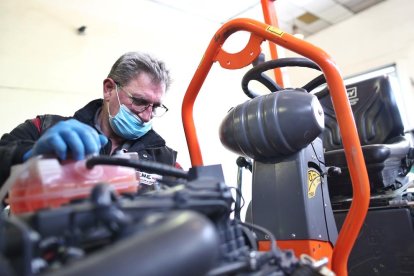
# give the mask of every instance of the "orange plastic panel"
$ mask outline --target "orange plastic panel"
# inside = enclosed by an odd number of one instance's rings
[[[284,241],[278,240],[276,243],[279,248],[286,250],[292,249],[298,258],[301,254],[306,254],[310,256],[315,260],[319,260],[326,257],[331,260],[333,249],[332,245],[328,242],[315,240],[294,240]],[[258,246],[260,251],[269,251],[271,247],[270,241],[259,241]],[[331,268],[331,262],[329,262],[327,267]]]

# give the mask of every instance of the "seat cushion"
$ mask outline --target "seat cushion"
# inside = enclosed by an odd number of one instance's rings
[[[401,136],[393,138],[388,144],[375,144],[362,146],[362,149],[366,164],[371,188],[371,194],[378,193],[384,190],[392,188],[396,183],[395,181],[398,176],[404,173],[402,161],[407,155],[410,149],[410,144],[407,138]],[[328,176],[328,185],[331,196],[345,196],[347,197],[352,195],[352,187],[346,161],[345,155],[343,149],[337,149],[325,153],[325,158],[326,166],[335,166],[340,168],[342,172],[339,176]]]

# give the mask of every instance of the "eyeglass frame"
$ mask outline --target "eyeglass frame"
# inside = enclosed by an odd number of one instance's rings
[[[135,97],[129,92],[124,89],[123,88],[121,85],[116,82],[115,83],[115,84],[119,89],[120,90],[126,93],[127,97],[131,100],[131,104],[136,108],[138,107],[136,106],[143,106],[145,107],[141,110],[135,110],[139,113],[141,113],[145,111],[151,106],[152,108],[152,116],[155,117],[161,117],[167,113],[169,109],[163,104],[154,107],[154,103],[149,103],[146,105],[141,104],[139,105],[138,105],[133,102],[139,101],[143,101],[147,102],[147,101],[143,99],[139,99]],[[159,108],[163,108],[161,109],[165,111],[160,115],[156,115],[153,111]]]

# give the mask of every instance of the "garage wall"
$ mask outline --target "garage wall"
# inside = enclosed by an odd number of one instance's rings
[[[398,63],[408,76],[414,79],[414,31],[412,27],[414,23],[414,19],[412,12],[414,9],[414,2],[402,0],[387,0],[361,13],[330,28],[324,30],[306,39],[308,41],[321,48],[329,54],[336,61],[344,76],[348,76],[352,75],[393,63]],[[297,75],[290,74],[293,83],[299,83],[309,72],[304,74],[300,73]]]
[[[70,115],[89,101],[102,96],[102,83],[116,59],[124,52],[138,50],[151,53],[166,61],[171,71],[174,81],[165,104],[170,107],[170,111],[162,120],[167,123],[156,122],[156,126],[168,139],[172,147],[185,149],[185,142],[181,127],[180,108],[183,95],[192,76],[212,35],[219,26],[187,15],[175,10],[159,10],[159,6],[149,1],[95,1],[35,0],[31,1],[17,0],[5,0],[0,2],[0,96],[2,100],[0,104],[0,133],[8,132],[19,123],[38,114],[51,113]],[[82,25],[87,25],[85,35],[79,35],[76,29]],[[181,149],[184,165],[190,165],[185,153]]]
[[[89,101],[102,96],[102,83],[114,61],[126,51],[140,50],[151,53],[166,61],[172,73],[174,82],[167,96],[166,104],[171,110],[163,118],[154,123],[156,130],[162,134],[171,146],[179,151],[179,160],[185,169],[191,166],[181,122],[181,104],[183,96],[209,42],[220,25],[174,10],[160,10],[158,5],[151,1],[101,0],[1,0],[0,8],[0,134],[8,132],[19,123],[38,114],[51,113],[70,115]],[[414,1],[398,0],[388,0],[350,19],[306,39],[329,53],[337,62],[344,76],[357,73],[389,63],[397,62],[412,79],[414,72],[414,18]],[[235,162],[237,156],[223,149],[218,138],[218,126],[229,109],[247,99],[241,91],[240,82],[245,69],[234,71],[224,70],[214,65],[200,93],[194,109],[196,124],[205,164],[223,164],[227,183],[235,185],[237,168]],[[226,49],[235,52],[243,48],[247,40],[245,35],[233,37]],[[293,86],[310,78],[311,72],[288,72]],[[85,34],[80,36],[76,31],[82,24],[87,26]],[[267,43],[262,46],[267,52]],[[246,199],[250,198],[247,190]],[[287,56],[293,55],[286,51]]]

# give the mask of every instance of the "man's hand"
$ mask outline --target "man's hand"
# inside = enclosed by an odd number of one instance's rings
[[[82,160],[87,155],[99,153],[99,150],[109,141],[104,135],[98,134],[96,130],[89,126],[74,119],[60,122],[55,125],[46,131],[35,144],[33,148],[24,155],[24,161],[33,156],[44,154],[54,154],[62,160],[66,160],[68,153],[71,153],[71,158],[75,160]]]

